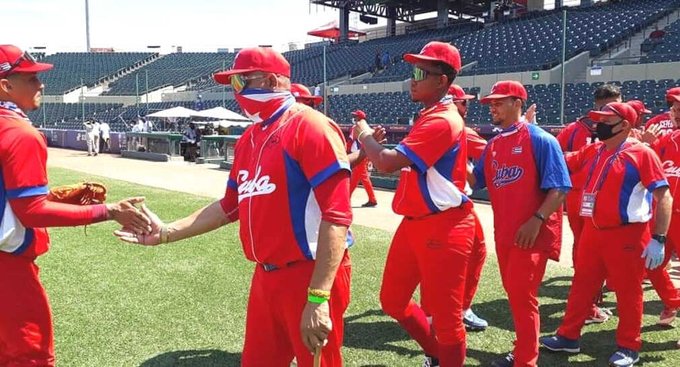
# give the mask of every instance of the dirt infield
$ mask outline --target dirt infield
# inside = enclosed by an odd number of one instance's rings
[[[61,149],[49,148],[48,166],[65,168],[85,173],[83,178],[87,178],[87,174],[95,175],[137,183],[141,185],[150,186],[215,198],[221,197],[226,187],[228,172],[220,169],[217,165],[207,164],[200,165],[184,162],[153,162],[122,158],[117,155],[101,154],[95,157],[88,157],[86,152]],[[372,208],[364,208],[360,206],[368,200],[365,192],[360,186],[351,198],[354,211],[354,223],[361,225],[394,232],[402,218],[391,211],[392,191],[376,190],[379,206]],[[493,214],[488,204],[478,203],[476,208],[485,232],[488,250],[494,253],[493,228]],[[571,255],[573,239],[565,218],[563,232],[563,246],[561,259],[559,263],[562,266],[571,267]],[[674,274],[679,277],[680,272],[676,263]],[[148,204],[153,208],[153,203]]]

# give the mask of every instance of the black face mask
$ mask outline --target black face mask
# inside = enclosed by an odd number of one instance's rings
[[[621,121],[613,125],[609,125],[604,123],[596,123],[596,133],[597,137],[600,141],[604,141],[609,139],[617,135],[623,131],[623,129],[615,133],[611,130],[615,127],[619,125],[624,121]]]

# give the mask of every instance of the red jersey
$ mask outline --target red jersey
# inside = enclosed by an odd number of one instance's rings
[[[421,217],[470,203],[469,199],[464,193],[467,174],[467,144],[463,121],[451,100],[444,99],[431,107],[423,110],[408,134],[395,149],[410,159],[413,164],[402,169],[392,206],[395,213],[409,217]]]
[[[670,191],[673,197],[673,212],[680,213],[680,183],[680,130],[676,130],[663,136],[652,144],[652,147],[659,157],[667,180],[669,184]]]
[[[592,220],[594,225],[599,228],[610,228],[632,223],[641,223],[648,222],[652,216],[652,192],[660,187],[668,185],[659,159],[650,148],[636,140],[629,138],[616,149],[606,150],[604,143],[600,142],[585,147],[578,151],[565,156],[570,172],[586,171],[586,179],[583,189],[583,195],[594,195]]]
[[[474,130],[466,126],[465,129],[467,140],[467,154],[469,159],[475,160],[479,160],[488,142],[483,138]]]
[[[557,139],[563,152],[570,152],[579,150],[582,147],[596,141],[596,136],[593,127],[593,123],[588,117],[583,117],[569,124],[557,135]]]
[[[47,251],[49,246],[49,237],[45,228],[25,228],[12,210],[9,200],[13,199],[44,195],[48,192],[48,184],[46,167],[47,159],[47,150],[46,137],[33,127],[28,119],[15,105],[5,102],[3,106],[13,106],[13,108],[0,108],[0,251],[31,257],[35,257]]]
[[[657,125],[661,126],[662,130],[664,133],[676,130],[675,125],[670,116],[670,112],[664,112],[648,120],[645,126],[645,130],[652,126]]]
[[[236,144],[234,161],[229,177],[227,190],[222,205],[230,218],[240,220],[240,237],[246,258],[259,263],[279,266],[298,261],[315,259],[320,225],[325,208],[320,206],[314,193],[324,182],[343,169],[349,171],[349,164],[345,149],[344,138],[339,127],[320,112],[296,103],[283,113],[280,118],[269,124],[257,123],[247,129]],[[347,205],[339,205],[344,211],[334,213],[332,222],[349,226],[352,217],[348,188],[346,193]],[[332,197],[325,200],[336,200]]]
[[[567,191],[571,188],[570,178],[558,143],[554,137],[539,127],[519,121],[490,140],[479,163],[474,170],[477,188],[487,187],[494,215],[494,235],[497,246],[512,246],[517,232],[522,225],[533,216],[543,203],[549,190],[556,189]],[[560,209],[548,217],[535,242],[535,248],[546,253],[553,259],[558,259],[561,246],[562,213]]]

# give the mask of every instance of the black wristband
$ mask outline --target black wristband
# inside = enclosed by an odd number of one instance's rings
[[[656,240],[657,241],[662,244],[665,244],[666,240],[666,235],[658,234],[654,234],[653,236],[652,234],[652,239]]]
[[[546,217],[540,213],[539,212],[535,212],[533,216],[537,218],[543,222],[547,221],[546,220]]]

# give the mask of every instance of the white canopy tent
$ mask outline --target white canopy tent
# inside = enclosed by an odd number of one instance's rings
[[[249,119],[239,114],[220,106],[206,110],[198,111],[193,113],[192,116],[208,118],[213,118],[221,120],[237,122],[250,122]]]
[[[147,117],[168,118],[187,118],[194,115],[198,112],[184,107],[179,106],[168,109],[160,111],[147,115]]]

